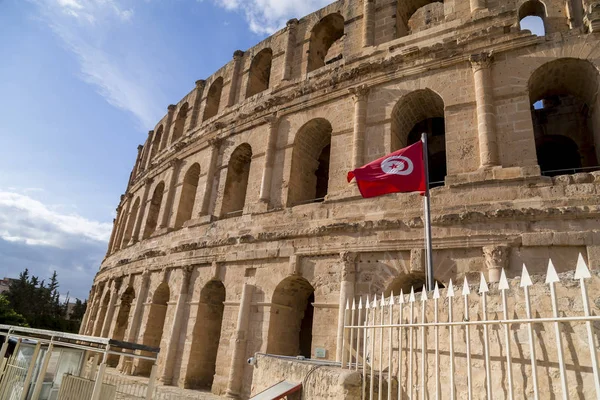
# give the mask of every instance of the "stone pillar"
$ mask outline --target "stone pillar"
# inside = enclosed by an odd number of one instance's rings
[[[246,355],[248,336],[248,329],[251,312],[250,308],[252,299],[254,292],[254,286],[245,283],[243,288],[238,315],[237,323],[237,327],[234,338],[234,345],[232,353],[232,358],[230,372],[226,392],[226,396],[230,398],[240,398],[243,381],[244,371],[244,367],[246,364]]]
[[[165,206],[161,208],[162,217],[159,220],[159,229],[162,229],[170,227],[170,216],[174,213],[173,206],[174,197],[180,168],[182,163],[181,159],[175,158],[170,160],[169,164],[171,168],[171,173],[166,199]]]
[[[269,133],[268,137],[267,146],[265,153],[265,162],[261,184],[260,195],[260,201],[269,204],[270,200],[270,192],[272,179],[273,167],[276,152],[277,134],[277,118],[275,114],[265,117],[265,120],[268,124]]]
[[[472,67],[474,76],[476,100],[478,127],[478,132],[480,159],[480,167],[483,168],[499,165],[499,159],[497,146],[495,108],[493,97],[493,87],[491,69],[493,58],[492,53],[482,53],[470,56],[470,60]]]
[[[369,89],[366,85],[362,85],[354,88],[352,88],[348,91],[353,94],[354,106],[354,119],[353,142],[353,147],[352,170],[363,166],[364,146],[366,130],[367,112],[367,101]]]
[[[127,205],[125,211],[123,215],[123,219],[119,227],[119,231],[115,245],[117,248],[112,251],[116,251],[122,248],[123,244],[122,242],[127,223],[129,218],[131,218],[130,213],[132,203],[133,193],[126,193],[126,199]]]
[[[345,309],[347,301],[351,301],[354,297],[356,269],[356,263],[357,253],[345,252],[340,254],[341,273],[338,321],[337,342],[336,357],[336,361],[341,362],[342,358],[342,349],[344,326]]]
[[[148,200],[148,196],[153,179],[148,177],[145,181],[145,185],[143,194],[137,216],[134,229],[129,245],[135,244],[139,239],[139,235],[141,230],[141,226],[144,219],[144,215],[146,210],[146,204]]]
[[[143,170],[142,162],[141,157],[142,159],[142,154],[143,146],[138,144],[137,151],[136,161],[134,167],[130,176],[130,179],[128,183],[128,188],[132,183],[135,178],[136,179]]]
[[[374,45],[374,19],[375,7],[374,0],[364,0],[363,9],[363,47],[368,47]]]
[[[126,338],[126,342],[137,342],[138,336],[140,330],[141,320],[145,302],[148,295],[149,287],[149,282],[151,274],[149,270],[143,270],[140,288],[135,292],[139,292],[139,296],[137,296],[133,310],[133,315]],[[122,372],[125,366],[123,363],[126,357],[121,357],[118,368]]]
[[[88,296],[88,300],[85,313],[79,329],[79,334],[83,335],[87,334],[86,333],[87,326],[91,312],[91,307],[92,303],[94,300],[95,286],[92,286]]]
[[[209,141],[210,149],[209,160],[209,164],[206,176],[206,182],[203,195],[201,207],[200,216],[205,216],[209,215],[209,211],[215,174],[219,151],[222,139],[216,138]]]
[[[160,146],[158,150],[162,150],[166,147],[169,142],[170,136],[170,132],[173,119],[174,111],[176,110],[176,106],[172,104],[168,106],[167,120],[166,120],[163,132],[163,137],[162,135]]]
[[[93,295],[88,302],[88,308],[86,311],[87,318],[86,325],[83,331],[83,335],[91,335],[93,330],[93,325],[95,320],[95,316],[97,312],[98,297],[101,297],[102,292],[103,288],[99,282],[98,284],[93,286],[94,292],[93,290]]]
[[[143,152],[142,161],[144,169],[149,169],[149,167],[152,161],[151,156],[151,150],[153,146],[154,133],[153,129],[148,132],[148,138]]]
[[[102,313],[103,315],[104,301],[105,296],[109,294],[112,284],[112,279],[104,285],[104,289],[101,294],[98,300],[95,314],[95,318],[93,327],[91,335],[95,336],[100,336],[104,321],[99,318]],[[106,318],[106,313],[104,310],[104,315]]]
[[[299,21],[296,19],[291,19],[286,23],[287,29],[287,39],[285,56],[284,63],[283,80],[290,80],[292,77],[292,73],[296,43],[296,32]]]
[[[597,33],[600,29],[600,2],[595,2],[586,6],[584,12],[583,22],[585,26],[586,31],[592,33]]]
[[[190,289],[190,279],[193,272],[193,267],[187,267],[182,269],[183,273],[179,296],[177,301],[171,328],[170,331],[169,342],[165,352],[165,359],[164,370],[160,379],[164,385],[171,385],[174,371],[175,359],[177,357],[180,343],[179,339],[181,330],[182,320],[184,309]]]
[[[481,10],[485,9],[486,7],[486,0],[470,0],[470,3],[471,13]]]
[[[509,247],[504,245],[495,245],[491,246],[484,246],[483,250],[485,261],[488,271],[488,279],[490,283],[499,282],[501,275],[501,271],[506,268],[508,263]]]
[[[234,64],[233,69],[232,76],[230,81],[230,85],[227,106],[230,107],[234,105],[236,101],[237,88],[238,84],[242,58],[243,58],[244,52],[240,50],[236,50],[233,55]]]
[[[113,281],[113,287],[111,291],[111,297],[105,317],[101,333],[101,337],[108,337],[110,327],[113,321],[114,312],[118,298],[119,298],[119,293],[121,286],[121,279],[117,279]]]
[[[411,249],[410,258],[410,273],[425,273],[425,250],[417,248],[418,249]]]
[[[108,257],[111,253],[112,248],[114,244],[118,222],[120,211],[120,206],[116,209],[117,213],[116,218],[113,219],[113,227],[109,241],[109,242],[105,256],[106,257]]]
[[[194,128],[198,125],[200,110],[200,106],[202,98],[206,84],[206,80],[198,80],[195,82],[196,88],[196,96],[194,102],[191,120],[190,129]]]

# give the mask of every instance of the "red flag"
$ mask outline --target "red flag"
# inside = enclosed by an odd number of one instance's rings
[[[365,198],[375,197],[390,193],[405,192],[419,192],[424,193],[426,189],[425,169],[423,159],[423,143],[419,140],[417,143],[399,150],[374,161],[362,167],[349,172],[348,175],[348,183],[355,177],[362,196]]]

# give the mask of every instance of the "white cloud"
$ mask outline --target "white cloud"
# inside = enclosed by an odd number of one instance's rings
[[[112,224],[89,220],[76,214],[63,214],[56,211],[41,202],[26,195],[7,191],[0,191],[0,239],[11,242],[20,242],[32,246],[47,246],[59,248],[68,248],[74,243],[73,239],[77,237],[77,241],[84,240],[106,243],[109,239],[112,228]]]
[[[292,18],[300,18],[325,6],[331,3],[331,0],[305,0],[301,1],[295,0],[214,0],[216,4],[230,11],[240,11],[244,13],[250,29],[254,32],[260,34],[271,34],[283,27],[287,21]]]
[[[145,62],[133,56],[124,57],[123,54],[117,54],[115,48],[123,47],[123,41],[119,42],[119,46],[114,46],[114,42],[107,40],[112,30],[131,21],[134,15],[133,9],[121,6],[117,0],[29,0],[38,6],[39,16],[61,40],[66,47],[77,57],[80,67],[82,80],[94,86],[99,94],[110,104],[131,113],[139,122],[141,130],[150,129],[164,113],[156,88],[151,86],[152,72],[146,68]]]

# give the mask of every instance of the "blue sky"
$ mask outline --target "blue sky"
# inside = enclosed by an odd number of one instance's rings
[[[25,267],[41,278],[48,278],[54,269],[58,271],[62,294],[85,298],[106,250],[119,197],[124,191],[139,145],[144,142],[148,132],[165,113],[168,105],[177,102],[194,87],[194,81],[207,77],[230,60],[235,50],[249,48],[285,24],[289,18],[301,17],[327,4],[329,0],[139,0],[0,0],[0,46],[4,59],[0,65],[0,121],[0,276],[16,277]]]
[[[16,277],[25,267],[41,278],[47,278],[57,269],[63,294],[85,298],[106,250],[119,197],[123,193],[140,144],[146,140],[147,133],[166,112],[167,105],[177,102],[194,87],[194,81],[207,77],[231,59],[235,50],[249,48],[285,24],[288,19],[301,17],[328,4],[329,0],[0,0],[0,47],[4,56],[0,68],[0,204],[0,276]]]

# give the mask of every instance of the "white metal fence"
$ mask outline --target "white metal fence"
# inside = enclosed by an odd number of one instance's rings
[[[573,279],[561,283],[554,266],[550,260],[545,281],[534,283],[524,265],[518,287],[508,282],[504,270],[497,288],[491,291],[482,273],[477,293],[473,293],[466,277],[460,293],[450,280],[447,289],[440,290],[437,284],[433,293],[415,293],[413,288],[408,296],[382,296],[355,300],[346,307],[342,366],[362,373],[362,399],[370,399],[487,399],[546,398],[577,399],[600,398],[600,380],[598,368],[596,336],[600,333],[600,316],[592,314],[586,281],[592,276],[580,254]],[[600,285],[595,282],[593,307],[600,308]]]

